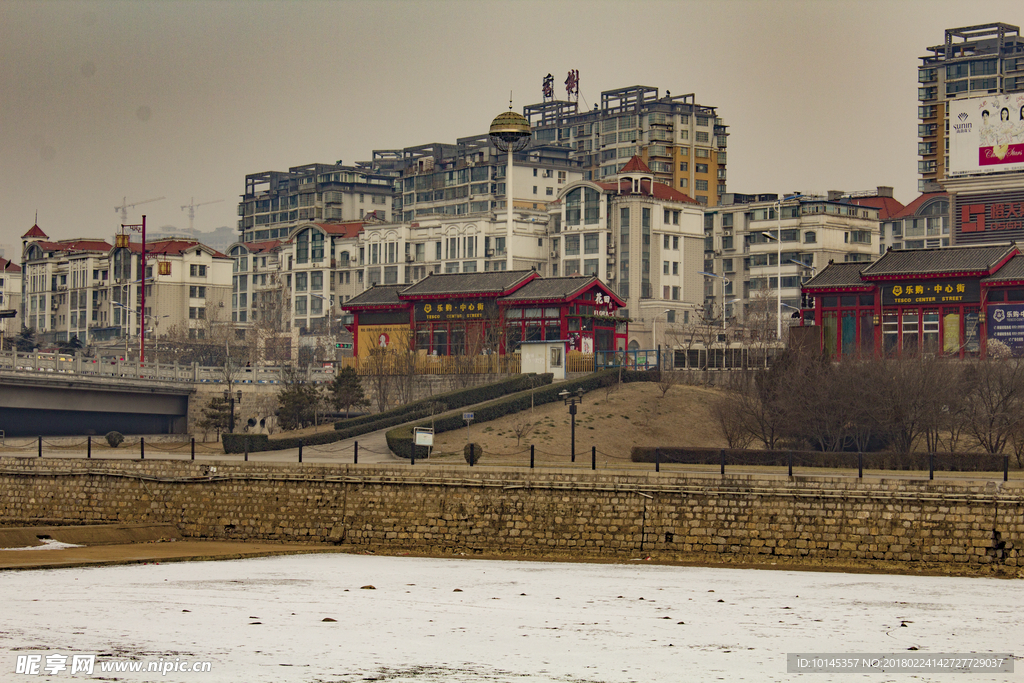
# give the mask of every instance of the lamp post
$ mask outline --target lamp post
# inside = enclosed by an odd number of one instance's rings
[[[229,403],[229,420],[228,433],[234,433],[235,421],[234,412],[236,397],[239,404],[241,403],[242,391],[233,392],[229,389],[224,389],[224,397]]]
[[[658,344],[656,333],[656,326],[657,318],[672,311],[672,309],[666,309],[655,315],[652,321],[652,340],[653,346],[657,353],[658,368],[661,368],[660,348]]]
[[[575,462],[575,417],[577,413],[577,404],[582,403],[583,389],[579,388],[574,395],[567,390],[560,391],[558,395],[563,398],[564,403],[569,406],[569,412],[571,420],[571,462]]]
[[[789,196],[785,196],[774,202],[777,220],[777,235],[773,236],[767,231],[761,233],[767,238],[776,240],[777,244],[777,342],[781,342],[781,334],[782,290],[781,281],[782,277],[781,226],[781,209],[783,202],[803,197],[804,195],[798,193]]]
[[[726,298],[727,294],[726,290],[731,281],[730,279],[722,275],[718,275],[714,273],[702,271],[698,271],[698,273],[706,277],[714,278],[723,280],[723,309],[722,313],[723,323],[723,332],[725,328],[725,314]]]
[[[489,131],[489,137],[493,145],[501,152],[508,152],[508,161],[506,175],[506,212],[507,216],[506,233],[506,270],[513,270],[512,250],[513,228],[513,151],[520,151],[528,146],[532,135],[529,121],[522,115],[511,110],[512,106],[510,100],[509,111],[501,113],[492,121]]]

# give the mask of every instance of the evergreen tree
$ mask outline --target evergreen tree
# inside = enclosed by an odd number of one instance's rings
[[[314,385],[296,382],[284,386],[278,394],[278,424],[284,430],[298,429],[313,423],[318,405],[321,400],[319,389]]]
[[[207,405],[203,410],[203,415],[196,423],[198,427],[204,431],[204,435],[210,431],[215,431],[218,438],[222,432],[226,432],[230,423],[230,418],[231,406],[229,401],[221,396],[213,396]]]
[[[369,401],[366,396],[359,377],[354,368],[345,366],[336,376],[329,388],[331,405],[337,410],[344,410],[347,416],[351,408],[369,406]]]
[[[34,329],[23,326],[19,335],[14,341],[18,352],[28,353],[34,351],[38,346],[35,339],[35,333]]]

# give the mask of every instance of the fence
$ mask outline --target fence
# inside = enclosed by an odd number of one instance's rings
[[[402,354],[393,352],[365,357],[347,357],[342,359],[341,367],[352,367],[362,376],[383,374],[392,375],[449,375],[472,374],[517,374],[521,372],[520,354],[498,355],[494,354],[473,356],[444,356],[415,353]]]
[[[0,371],[36,373],[46,373],[169,382],[198,383],[268,384],[282,383],[291,372],[308,382],[330,382],[336,373],[333,368],[311,366],[300,370],[286,366],[230,366],[227,370],[221,366],[200,366],[196,364],[164,364],[134,361],[110,360],[87,357],[79,353],[74,354],[3,351],[0,355]]]
[[[39,437],[34,439],[18,439],[19,444],[8,444],[0,454],[14,457],[112,459],[198,459],[236,462],[255,460],[277,462],[359,464],[360,453],[385,456],[388,463],[407,462],[409,466],[423,466],[462,464],[468,467],[558,468],[563,469],[674,472],[718,472],[723,478],[730,474],[759,474],[779,476],[813,475],[864,479],[865,474],[892,479],[934,480],[939,472],[952,473],[961,478],[1008,481],[1011,468],[1020,477],[1022,466],[1007,455],[978,455],[970,460],[937,453],[919,453],[903,463],[891,459],[891,454],[867,453],[816,453],[785,451],[764,452],[720,449],[695,449],[683,463],[673,449],[652,449],[644,459],[636,462],[629,453],[613,454],[592,447],[568,453],[544,451],[531,445],[507,452],[485,452],[476,464],[467,463],[462,452],[428,454],[428,448],[416,447],[416,458],[397,458],[389,452],[360,447],[358,440],[306,446],[300,439],[298,449],[227,455],[219,442],[196,442],[195,438],[182,442],[158,441],[141,437],[126,440],[116,448],[110,448],[103,437],[89,437],[75,441],[56,441]]]

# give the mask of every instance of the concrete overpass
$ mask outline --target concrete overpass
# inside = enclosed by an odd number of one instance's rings
[[[90,434],[102,435],[110,431],[118,431],[124,434],[149,434],[186,433],[189,399],[193,391],[193,384],[92,376],[0,371],[0,429],[7,436]]]

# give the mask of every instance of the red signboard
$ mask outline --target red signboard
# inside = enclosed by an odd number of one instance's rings
[[[1024,239],[1024,191],[1008,192],[956,197],[954,212],[954,228],[957,243],[964,244]]]

